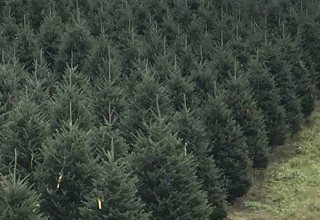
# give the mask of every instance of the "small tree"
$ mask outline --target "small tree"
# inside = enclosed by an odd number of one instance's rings
[[[144,220],[149,219],[150,215],[144,211],[144,205],[138,195],[138,191],[136,185],[138,181],[137,177],[127,170],[127,163],[125,163],[123,158],[118,160],[114,160],[113,146],[111,141],[111,151],[108,151],[107,158],[99,168],[99,173],[94,182],[92,191],[85,196],[84,207],[80,208],[81,218],[91,220],[95,219],[98,220],[106,219],[139,220]]]
[[[146,204],[145,212],[152,212],[152,218],[157,219],[209,219],[212,212],[212,207],[208,204],[207,195],[201,188],[203,188],[196,175],[196,168],[195,159],[190,152],[185,151],[182,143],[170,129],[171,125],[167,124],[167,119],[159,115],[154,122],[148,125],[147,134],[140,133],[136,138],[134,152],[132,156],[131,164],[132,168],[140,180],[137,185],[140,197]]]
[[[24,219],[45,220],[49,218],[43,216],[40,211],[40,199],[36,192],[32,188],[32,186],[29,186],[26,178],[22,179],[16,179],[15,175],[12,174],[8,176],[2,176],[2,181],[0,181],[0,218],[3,219],[17,220]]]
[[[86,78],[81,74],[77,72],[77,68],[72,67],[68,67],[63,77],[63,81],[57,84],[56,88],[56,92],[53,96],[49,103],[51,123],[51,130],[54,131],[57,129],[59,130],[65,121],[67,121],[71,118],[73,122],[78,122],[79,128],[88,130],[92,128],[94,124],[95,120],[93,112],[93,103],[90,84]]]

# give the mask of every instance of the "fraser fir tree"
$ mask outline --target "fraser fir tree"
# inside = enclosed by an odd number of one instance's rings
[[[208,203],[207,194],[201,189],[202,187],[196,175],[196,168],[195,157],[188,151],[184,150],[184,146],[177,137],[170,129],[171,126],[166,123],[167,118],[159,116],[149,125],[145,125],[148,127],[147,134],[141,134],[137,135],[134,147],[134,153],[132,156],[131,164],[135,174],[138,176],[139,181],[137,185],[139,194],[146,205],[145,210],[152,213],[152,219],[209,219],[213,209]]]
[[[0,85],[1,83],[0,92],[0,117],[3,119],[0,119],[0,123],[4,122],[6,117],[6,113],[12,109],[16,104],[18,100],[17,100],[19,96],[19,91],[24,88],[23,87],[26,81],[26,76],[27,74],[24,69],[23,66],[21,66],[17,60],[13,58],[8,61],[4,62],[0,64]]]
[[[247,78],[243,76],[241,71],[235,72],[234,76],[227,80],[225,86],[225,97],[224,101],[232,112],[232,116],[237,122],[240,126],[243,133],[246,137],[246,141],[248,146],[249,152],[249,156],[253,163],[253,168],[264,168],[267,166],[268,162],[269,151],[267,134],[265,126],[265,122],[263,113],[257,106],[252,96],[252,89],[250,88],[250,84]]]
[[[208,200],[213,209],[210,219],[222,219],[226,217],[227,211],[227,207],[226,198],[227,198],[225,186],[223,182],[223,177],[220,170],[216,168],[215,162],[210,152],[212,149],[205,127],[203,123],[199,118],[195,117],[195,114],[188,109],[187,109],[185,101],[184,107],[181,111],[177,112],[173,117],[172,130],[177,132],[177,136],[182,139],[182,141],[185,145],[185,150],[195,155],[197,163],[197,177],[201,180],[202,184],[202,189],[208,193]]]
[[[270,145],[275,145],[284,143],[288,132],[288,126],[286,123],[286,114],[285,110],[281,104],[281,99],[279,91],[275,83],[274,77],[269,71],[263,63],[257,59],[251,59],[248,64],[248,69],[246,73],[250,82],[250,84],[253,90],[253,98],[257,101],[257,105],[263,112],[265,118],[267,135],[268,135]]]
[[[191,80],[195,83],[195,92],[196,96],[198,96],[201,101],[201,104],[204,104],[208,98],[208,93],[209,95],[214,93],[215,83],[217,81],[218,77],[218,73],[214,70],[214,66],[213,62],[205,61],[198,64],[197,64],[195,69],[191,71],[191,77],[190,75]]]
[[[20,62],[20,63],[24,65],[26,70],[28,71],[32,71],[34,66],[33,62],[38,56],[39,58],[39,52],[40,52],[38,43],[30,27],[25,24],[24,25],[19,31],[16,38],[14,45],[16,53],[16,56]]]
[[[302,118],[301,109],[301,104],[299,99],[296,93],[296,84],[292,77],[290,65],[284,59],[278,46],[265,43],[262,48],[261,58],[266,61],[266,65],[269,69],[275,80],[276,85],[280,93],[281,101],[280,100],[281,105],[285,108],[286,112],[286,119],[289,126],[290,131],[294,132],[300,130]]]
[[[96,156],[100,158],[101,159],[103,159],[106,152],[111,150],[111,145],[112,143],[114,148],[114,152],[113,154],[115,159],[117,160],[126,156],[128,151],[128,146],[124,139],[122,138],[122,134],[119,129],[118,129],[114,126],[114,122],[111,122],[112,118],[110,116],[110,121],[107,121],[103,124],[98,127],[94,127],[91,131],[90,136],[90,142],[93,147],[95,151]]]
[[[84,62],[92,46],[92,37],[84,21],[80,19],[80,13],[79,13],[76,20],[72,23],[67,26],[65,34],[62,36],[61,43],[59,46],[59,50],[58,55],[56,59],[55,66],[56,73],[60,75],[64,72],[67,64],[77,66],[80,71],[84,64]]]
[[[9,170],[13,170],[14,166],[17,168],[17,174],[23,177],[30,175],[30,181],[34,182],[31,174],[35,169],[38,163],[42,161],[42,158],[40,152],[41,146],[48,134],[48,123],[41,112],[37,105],[32,102],[26,94],[17,104],[16,107],[9,112],[7,123],[3,124],[3,129],[0,136],[1,146],[0,152],[1,156],[0,162],[5,170],[1,170],[2,173],[8,172]],[[15,150],[17,151],[17,160],[15,165]]]
[[[292,74],[292,79],[296,84],[296,88],[295,90],[297,95],[300,99],[301,103],[301,110],[304,116],[308,116],[314,110],[314,105],[315,83],[312,76],[312,72],[313,70],[309,68],[306,61],[309,58],[303,53],[301,48],[299,48],[298,41],[293,39],[288,36],[283,36],[285,37],[277,40],[277,44],[280,48],[284,57],[290,65]]]
[[[142,132],[146,129],[142,122],[149,121],[152,115],[152,111],[157,111],[156,101],[158,98],[160,109],[163,114],[167,114],[172,112],[172,108],[170,100],[164,86],[158,83],[155,76],[155,72],[147,64],[144,69],[140,73],[141,80],[137,79],[135,83],[134,91],[128,92],[129,94],[132,93],[132,97],[129,101],[129,106],[128,110],[124,113],[124,117],[121,123],[121,131],[125,136],[125,140],[129,143],[133,143],[133,136],[137,131],[141,130]]]
[[[138,191],[136,185],[138,181],[137,177],[128,171],[127,163],[122,158],[118,160],[115,159],[112,147],[112,141],[111,144],[111,151],[108,151],[106,160],[98,168],[98,174],[93,185],[93,190],[85,195],[84,206],[80,208],[80,215],[82,219],[95,220],[111,219],[132,220],[144,220],[149,219],[150,215],[144,211],[144,205],[138,195]]]
[[[31,100],[35,102],[35,104],[39,105],[42,111],[48,114],[48,107],[47,105],[49,100],[53,94],[55,89],[55,85],[57,81],[56,77],[50,70],[42,54],[40,54],[39,58],[37,58],[34,62],[34,71],[30,74],[28,75],[25,89],[29,96]]]
[[[24,219],[45,220],[49,218],[43,216],[40,211],[40,200],[37,194],[28,183],[26,178],[20,179],[16,179],[15,175],[12,174],[8,176],[2,176],[2,181],[0,181],[0,218],[3,219],[17,220]]]
[[[55,60],[57,56],[59,51],[59,47],[61,43],[61,36],[64,29],[64,27],[60,19],[56,14],[54,11],[50,11],[41,24],[40,28],[39,29],[39,33],[37,36],[39,44],[39,47],[42,49],[43,55],[50,69],[53,70],[54,68]]]
[[[97,173],[97,168],[96,164],[97,160],[93,156],[93,151],[88,139],[89,133],[80,129],[77,124],[73,124],[69,120],[69,124],[65,124],[61,131],[48,138],[43,145],[42,152],[43,161],[37,168],[34,174],[39,194],[40,192],[42,201],[40,204],[42,211],[52,219],[66,220],[73,219],[80,219],[78,208],[83,206],[84,195],[91,191],[93,186],[93,181],[96,177]]]
[[[71,116],[73,122],[77,122],[80,129],[84,129],[88,130],[92,128],[95,121],[93,112],[92,97],[89,83],[87,79],[73,67],[68,67],[65,72],[63,77],[63,81],[57,84],[56,88],[56,92],[50,101],[49,106],[50,110],[51,126],[51,130],[60,129],[63,124],[63,122],[69,120]]]
[[[251,178],[250,178],[252,162],[249,158],[249,153],[246,138],[242,132],[240,127],[234,119],[231,112],[223,100],[225,99],[223,94],[214,96],[210,96],[202,111],[202,117],[206,124],[208,133],[212,147],[208,155],[212,155],[215,160],[217,167],[222,170],[227,179],[227,186],[228,200],[232,201],[248,192],[251,182]]]

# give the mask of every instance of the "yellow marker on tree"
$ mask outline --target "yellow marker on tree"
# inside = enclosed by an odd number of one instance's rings
[[[184,149],[184,156],[187,156],[187,147],[186,149],[187,144],[185,142]]]
[[[57,182],[57,189],[59,189],[61,181],[62,181],[62,175],[60,172],[59,175]]]
[[[102,200],[98,199],[98,209],[101,210],[102,208]]]

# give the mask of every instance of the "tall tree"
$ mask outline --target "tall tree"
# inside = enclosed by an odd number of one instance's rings
[[[265,118],[267,134],[268,136],[270,145],[275,145],[284,143],[285,140],[288,133],[288,126],[286,122],[286,113],[284,108],[281,104],[281,98],[279,90],[275,83],[274,76],[270,73],[268,68],[257,58],[255,59],[251,59],[248,64],[248,69],[246,72],[252,88],[253,90],[253,97],[257,102],[257,106],[262,109]]]
[[[232,201],[246,193],[251,185],[251,178],[250,178],[252,162],[249,158],[249,153],[246,138],[241,130],[240,126],[237,123],[232,116],[232,111],[230,111],[223,100],[225,99],[223,93],[219,94],[215,90],[216,96],[210,96],[205,106],[201,111],[203,121],[205,121],[210,139],[210,144],[212,144],[209,154],[214,157],[217,167],[222,170],[227,179],[227,186],[228,200]]]
[[[235,72],[234,76],[227,80],[225,87],[226,92],[224,100],[228,107],[232,112],[232,116],[237,122],[240,126],[243,133],[246,137],[246,141],[248,146],[249,152],[249,156],[253,163],[253,168],[264,168],[267,166],[269,153],[268,140],[266,129],[264,116],[262,112],[258,107],[252,96],[253,92],[251,88],[248,80],[241,71]]]
[[[225,186],[223,181],[223,177],[220,170],[216,167],[214,159],[210,153],[213,149],[203,123],[200,119],[196,117],[194,112],[187,108],[185,99],[184,108],[177,112],[173,117],[172,130],[177,132],[177,136],[183,141],[181,142],[185,144],[185,150],[194,154],[196,159],[197,165],[197,175],[202,183],[202,189],[208,193],[208,200],[213,209],[210,219],[221,219],[226,218],[228,206],[227,208],[226,198],[227,198]]]
[[[266,43],[262,47],[261,57],[265,62],[267,67],[274,78],[275,82],[280,94],[280,100],[281,105],[285,108],[286,112],[286,119],[289,126],[290,131],[296,131],[300,130],[302,119],[301,108],[301,104],[300,100],[297,96],[296,91],[296,82],[293,80],[291,72],[291,67],[288,62],[285,61],[283,56],[278,45],[273,45]]]

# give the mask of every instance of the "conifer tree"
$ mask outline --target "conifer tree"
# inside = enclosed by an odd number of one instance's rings
[[[189,152],[185,151],[182,143],[170,129],[171,126],[167,124],[166,119],[160,115],[149,125],[146,124],[148,133],[146,134],[138,133],[134,146],[134,153],[131,160],[131,165],[134,172],[138,177],[139,181],[137,185],[139,194],[146,205],[145,210],[152,213],[152,219],[209,219],[213,209],[208,203],[207,195],[201,188],[201,184],[196,175],[196,165],[194,156]]]
[[[34,64],[33,66],[33,62],[38,56],[39,58],[39,51],[40,53],[38,42],[37,44],[36,38],[28,25],[24,24],[24,25],[19,31],[16,37],[16,40],[14,44],[15,49],[16,53],[16,56],[20,62],[20,63],[24,65],[26,70],[30,72],[33,70]]]
[[[208,155],[212,155],[215,160],[217,167],[222,170],[227,179],[227,186],[228,200],[232,201],[248,192],[251,183],[250,177],[252,164],[249,158],[248,146],[246,142],[246,138],[242,132],[240,127],[234,119],[231,112],[223,100],[225,99],[223,94],[217,94],[216,90],[216,96],[210,96],[206,104],[201,112],[203,120],[205,122],[212,147]]]
[[[279,91],[275,83],[274,77],[269,71],[263,63],[257,58],[255,59],[251,59],[248,64],[248,69],[246,73],[250,82],[250,84],[253,90],[253,98],[257,101],[257,105],[263,112],[265,118],[266,126],[267,133],[270,145],[275,145],[284,143],[288,132],[288,126],[286,123],[286,113],[284,108],[281,104],[281,99]]]
[[[198,118],[194,116],[196,114],[186,107],[186,99],[185,101],[184,108],[177,112],[173,117],[172,130],[177,132],[177,136],[183,141],[181,142],[185,144],[186,151],[194,154],[197,162],[197,177],[201,180],[202,184],[202,189],[208,193],[208,200],[213,209],[210,219],[222,219],[226,217],[227,211],[227,205],[226,200],[227,196],[225,187],[221,173],[221,171],[217,169],[213,157],[209,154],[212,149],[207,132],[206,132],[204,123]]]
[[[241,71],[235,72],[234,76],[227,80],[225,86],[225,98],[224,102],[228,105],[228,107],[232,112],[232,116],[237,122],[240,126],[243,133],[246,137],[246,141],[248,146],[249,152],[249,156],[253,163],[253,168],[264,168],[267,166],[268,162],[269,151],[267,134],[265,126],[265,121],[264,116],[262,112],[257,106],[252,96],[252,89],[250,88],[250,84],[247,78],[243,76]]]
[[[97,116],[98,123],[103,123],[109,116],[109,112],[111,111],[114,117],[117,118],[122,117],[123,113],[127,108],[127,94],[123,85],[123,80],[124,78],[121,71],[121,65],[119,62],[115,51],[110,48],[106,41],[102,40],[100,41],[106,43],[106,45],[101,44],[100,47],[95,48],[91,55],[88,59],[87,63],[82,72],[87,76],[90,77],[94,86],[93,91],[94,101],[94,109]]]
[[[106,152],[111,150],[111,143],[113,144],[114,148],[114,158],[117,160],[126,156],[128,151],[128,146],[124,139],[122,137],[123,133],[122,135],[121,131],[114,126],[115,124],[112,120],[111,115],[110,117],[110,121],[106,120],[104,124],[100,125],[99,127],[95,127],[91,129],[90,140],[91,145],[92,145],[96,155],[98,158],[103,159]]]
[[[286,119],[289,126],[290,131],[294,132],[300,130],[302,118],[301,109],[301,104],[299,99],[296,94],[296,84],[292,77],[290,65],[284,59],[278,46],[265,43],[263,46],[261,55],[263,60],[266,61],[266,65],[269,69],[275,80],[276,85],[279,89],[281,101],[280,100],[281,105],[285,108],[286,112]]]
[[[35,170],[37,163],[43,161],[40,152],[41,146],[48,134],[48,123],[43,115],[37,105],[32,102],[26,94],[9,113],[7,122],[3,126],[0,138],[1,146],[0,152],[1,156],[0,162],[5,170],[1,170],[2,173],[8,172],[9,170],[13,170],[14,166],[17,168],[17,174],[23,177],[31,175],[29,181],[34,182],[31,173]],[[15,150],[17,151],[17,160],[15,165]]]
[[[215,71],[214,70],[214,62],[205,61],[198,64],[197,64],[195,69],[193,70],[192,70],[190,78],[195,84],[195,93],[199,98],[201,100],[201,104],[205,103],[208,98],[208,95],[212,95],[214,93],[215,83],[217,81],[218,77],[219,74]]]
[[[114,158],[112,143],[111,141],[111,150],[106,154],[107,158],[103,161],[102,165],[98,167],[98,174],[93,184],[93,190],[85,195],[84,206],[80,208],[80,215],[82,219],[95,220],[109,219],[138,220],[144,220],[149,219],[150,215],[144,211],[144,205],[138,195],[138,191],[136,185],[138,181],[137,177],[128,171],[128,166],[123,157],[118,160]]]
[[[84,20],[81,20],[80,15],[82,15],[78,11],[76,21],[74,21],[66,27],[66,31],[61,40],[61,44],[59,46],[59,50],[58,55],[56,59],[55,66],[56,73],[60,75],[64,72],[67,64],[77,66],[79,71],[82,69],[85,60],[92,46],[92,38]]]
[[[88,130],[92,128],[94,124],[95,120],[93,112],[93,103],[91,91],[90,86],[88,81],[81,73],[77,72],[77,68],[73,67],[68,67],[65,72],[63,77],[63,81],[57,84],[56,88],[56,92],[50,101],[49,106],[50,110],[51,126],[51,130],[60,129],[64,121],[69,120],[72,116],[72,121],[78,123],[80,129],[84,129]]]
[[[84,195],[91,191],[93,186],[93,181],[96,177],[97,173],[96,160],[93,156],[93,151],[88,138],[88,132],[81,130],[77,124],[73,124],[71,120],[61,130],[50,138],[47,139],[43,145],[42,152],[43,161],[37,168],[34,174],[38,191],[41,195],[42,202],[40,204],[42,211],[52,219],[62,220],[79,219],[79,213],[78,208],[83,206]]]
[[[284,38],[278,39],[277,38],[277,42],[281,50],[283,55],[291,66],[292,79],[296,84],[296,95],[300,98],[301,104],[301,110],[304,116],[308,116],[314,110],[314,105],[315,83],[312,76],[312,72],[313,70],[308,67],[306,62],[308,58],[302,51],[298,44],[298,40],[294,40],[288,36],[284,36]]]
[[[2,181],[0,181],[0,218],[3,219],[17,220],[24,219],[45,220],[49,218],[43,216],[40,211],[40,200],[37,194],[28,183],[26,178],[20,179],[19,177],[17,180],[15,175],[12,174],[8,176],[2,176]]]
[[[139,76],[135,77],[141,77],[141,80],[137,79],[133,92],[131,90],[132,97],[129,101],[129,106],[128,110],[124,113],[124,117],[121,123],[121,131],[125,136],[125,140],[129,143],[133,143],[133,136],[137,131],[141,130],[142,132],[145,131],[145,126],[143,126],[143,121],[149,121],[152,115],[151,111],[155,112],[157,108],[156,104],[157,96],[159,103],[160,109],[163,114],[167,114],[172,112],[172,108],[170,100],[164,86],[158,83],[155,76],[155,73],[152,68],[147,65],[141,71]]]
[[[169,94],[169,97],[172,103],[175,110],[179,110],[183,108],[184,102],[183,103],[184,98],[184,94],[185,96],[188,100],[188,102],[193,103],[190,105],[195,106],[197,106],[200,102],[197,96],[194,95],[194,82],[189,78],[191,77],[183,77],[180,69],[177,69],[176,65],[174,65],[175,67],[168,72],[168,75],[165,82],[165,85]]]
[[[39,47],[42,49],[43,55],[50,69],[53,70],[55,62],[55,60],[57,56],[59,51],[59,47],[61,43],[61,38],[64,27],[62,24],[61,20],[56,14],[56,12],[52,11],[50,11],[41,24],[40,28],[39,29],[39,33],[37,36],[39,44]]]
[[[19,92],[22,88],[23,90],[23,86],[25,83],[27,74],[24,69],[15,58],[14,58],[0,64],[0,85],[1,83],[0,92],[0,115],[2,119],[0,119],[0,123],[5,121],[6,115],[6,113],[12,109],[16,104],[18,100],[17,100],[19,96]]]
[[[48,113],[48,101],[52,96],[55,90],[55,85],[57,80],[55,75],[51,72],[44,57],[41,52],[39,57],[34,62],[34,71],[30,74],[27,77],[25,90],[27,91],[30,98],[35,104],[39,105],[43,113],[49,114]]]

